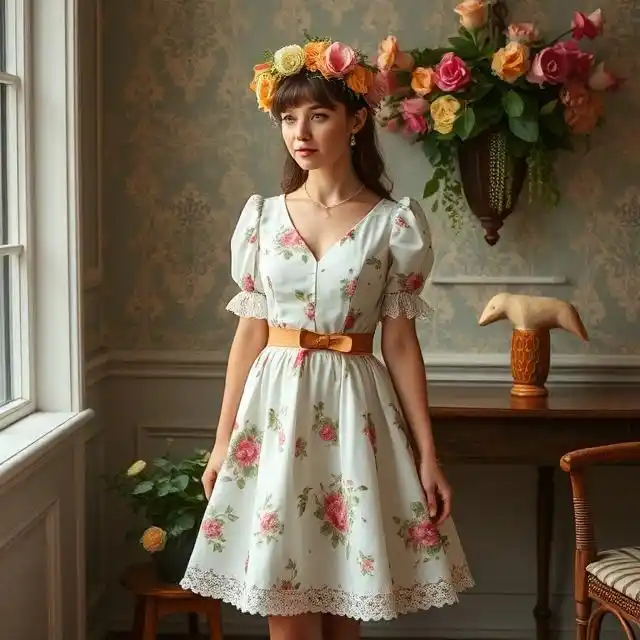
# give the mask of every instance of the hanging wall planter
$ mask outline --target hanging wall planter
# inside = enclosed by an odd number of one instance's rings
[[[477,136],[461,143],[458,152],[458,160],[462,185],[465,197],[472,212],[479,220],[485,232],[484,236],[487,243],[492,246],[496,244],[499,238],[499,232],[506,218],[513,212],[522,189],[527,170],[526,159],[515,157],[508,151],[507,136],[504,131],[494,129],[483,132]]]

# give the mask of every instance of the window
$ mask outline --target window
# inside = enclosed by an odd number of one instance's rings
[[[30,358],[32,344],[30,328],[28,243],[29,215],[27,189],[30,179],[26,150],[27,122],[24,76],[26,54],[26,23],[23,0],[0,0],[0,428],[33,410]]]

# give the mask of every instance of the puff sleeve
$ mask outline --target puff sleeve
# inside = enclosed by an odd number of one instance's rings
[[[390,220],[392,226],[390,236],[390,259],[382,301],[380,316],[396,318],[402,316],[407,318],[429,319],[433,312],[431,307],[420,295],[432,270],[434,262],[431,234],[426,215],[417,201],[409,198],[402,198]]]
[[[260,319],[267,319],[267,303],[259,271],[259,230],[264,201],[262,196],[254,194],[246,201],[232,236],[230,245],[231,253],[231,276],[241,290],[228,303],[226,309],[238,316]]]

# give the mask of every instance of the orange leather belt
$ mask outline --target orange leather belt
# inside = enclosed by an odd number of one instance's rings
[[[364,333],[334,334],[322,334],[302,329],[269,327],[268,346],[287,347],[295,347],[312,350],[327,350],[356,355],[370,355],[373,351],[373,342],[374,334]]]

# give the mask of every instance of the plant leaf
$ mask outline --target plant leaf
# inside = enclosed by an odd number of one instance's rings
[[[153,482],[149,481],[143,481],[134,487],[132,492],[134,495],[138,495],[146,493],[153,489]]]
[[[527,142],[531,142],[532,143],[537,141],[539,136],[539,128],[538,121],[536,120],[524,118],[513,118],[509,117],[509,127],[512,133],[519,138]]]
[[[427,198],[432,196],[438,191],[439,187],[439,179],[434,175],[425,185],[423,193],[423,198]]]
[[[189,484],[189,476],[185,474],[181,474],[181,475],[173,479],[172,483],[173,487],[179,491],[184,491]]]
[[[472,107],[467,106],[456,119],[454,125],[454,129],[463,140],[467,139],[471,135],[476,123],[475,113]]]
[[[540,110],[540,115],[548,115],[552,113],[556,106],[559,100],[555,99],[554,99],[542,106]]]
[[[502,101],[505,112],[512,118],[518,118],[524,113],[525,104],[521,96],[516,91],[509,91],[503,96]]]

